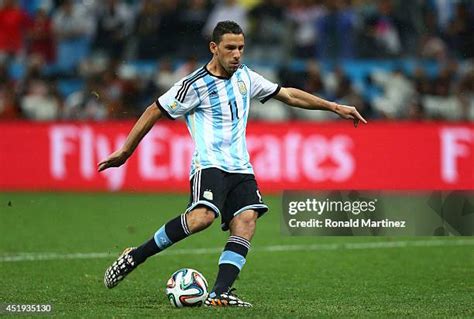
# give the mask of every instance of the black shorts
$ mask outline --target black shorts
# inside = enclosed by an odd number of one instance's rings
[[[237,215],[247,210],[253,210],[257,212],[259,217],[268,211],[268,207],[264,204],[255,179],[253,174],[230,173],[216,168],[208,168],[196,172],[193,176],[190,182],[191,189],[190,202],[186,211],[188,212],[200,205],[206,206],[215,212],[216,218],[221,215],[222,224],[221,225],[222,230],[228,230],[230,221]]]

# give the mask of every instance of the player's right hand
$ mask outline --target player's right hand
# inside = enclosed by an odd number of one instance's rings
[[[98,163],[98,172],[100,172],[108,168],[113,167],[119,167],[125,163],[129,156],[127,153],[121,150],[118,150],[108,156],[108,158]]]

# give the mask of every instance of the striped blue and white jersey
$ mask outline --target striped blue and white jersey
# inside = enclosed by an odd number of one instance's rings
[[[218,77],[211,74],[205,66],[192,73],[178,82],[158,99],[157,103],[161,110],[173,120],[184,115],[187,126],[195,145],[195,149],[191,166],[191,177],[200,169],[215,167],[228,172],[239,173],[253,173],[253,169],[250,163],[245,137],[247,120],[249,114],[250,100],[254,98],[259,100],[263,103],[279,92],[280,86],[266,79],[242,64],[237,71],[229,78]]]

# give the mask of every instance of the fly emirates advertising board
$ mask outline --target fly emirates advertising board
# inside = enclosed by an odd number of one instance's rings
[[[247,146],[259,186],[265,192],[279,192],[285,190],[327,190],[332,189],[391,190],[474,190],[474,124],[427,123],[398,123],[374,122],[354,128],[349,122],[321,123],[294,122],[286,123],[266,123],[250,122],[247,131]],[[38,124],[27,122],[0,123],[0,190],[46,191],[51,190],[78,191],[142,191],[187,192],[189,188],[189,169],[194,147],[186,127],[182,122],[159,122],[144,139],[128,162],[120,168],[111,169],[102,173],[97,172],[97,163],[113,151],[121,146],[134,122],[128,122],[81,123],[44,123]]]

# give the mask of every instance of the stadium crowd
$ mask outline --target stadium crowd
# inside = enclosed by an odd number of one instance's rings
[[[207,44],[212,27],[220,20],[235,20],[246,32],[246,63],[266,77],[283,85],[297,87],[338,102],[357,106],[368,119],[426,120],[474,120],[474,2],[459,0],[446,1],[438,0],[397,1],[389,0],[145,0],[138,1],[115,0],[0,0],[0,119],[63,120],[100,120],[136,117],[148,105],[176,81],[210,59]],[[276,101],[270,101],[264,107],[254,106],[250,117],[265,120],[324,120],[333,118],[330,113],[288,109]]]

